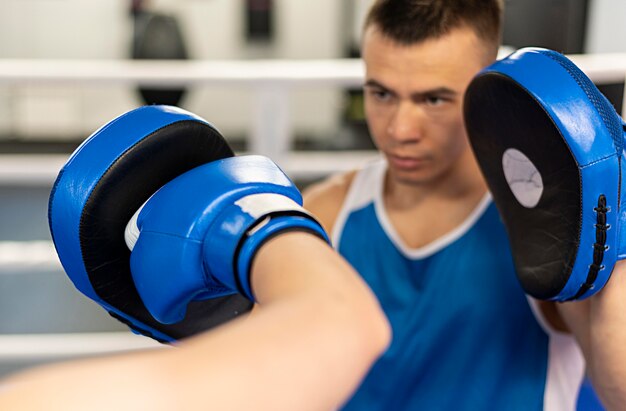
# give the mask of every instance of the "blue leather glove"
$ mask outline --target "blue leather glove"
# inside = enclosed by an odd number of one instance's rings
[[[168,183],[152,196],[131,221],[127,230],[127,242],[131,250],[131,271],[140,296],[151,314],[162,323],[176,323],[184,318],[187,306],[192,301],[203,300],[230,293],[234,290],[254,301],[250,278],[250,267],[257,251],[265,241],[283,232],[298,230],[307,231],[329,241],[321,226],[301,207],[302,199],[296,187],[271,160],[259,155],[224,159],[201,166],[187,172]]]

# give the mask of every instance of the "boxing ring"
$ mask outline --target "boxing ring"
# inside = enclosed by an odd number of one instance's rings
[[[76,291],[63,273],[48,234],[47,217],[47,198],[54,179],[69,155],[18,155],[0,154],[0,267],[0,376],[28,365],[80,356],[89,356],[118,351],[158,347],[157,343],[142,337],[135,336]],[[0,86],[18,87],[22,85],[63,86],[79,87],[92,85],[165,88],[234,87],[247,89],[252,92],[253,107],[252,126],[248,134],[249,151],[271,157],[295,180],[313,181],[332,173],[350,170],[376,157],[373,151],[304,152],[292,150],[293,127],[290,117],[290,98],[294,90],[322,87],[357,88],[362,84],[364,68],[360,60],[347,59],[343,60],[287,61],[282,60],[254,61],[100,61],[0,60]],[[623,83],[626,77],[626,54],[568,55],[597,85]],[[626,96],[621,101],[626,111]]]

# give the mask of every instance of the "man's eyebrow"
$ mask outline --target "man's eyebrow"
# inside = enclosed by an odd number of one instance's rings
[[[428,95],[445,96],[450,97],[454,96],[458,94],[457,92],[449,88],[445,87],[440,87],[436,88],[419,92],[413,93],[413,95],[430,96]]]
[[[459,93],[449,88],[445,87],[436,87],[438,88],[429,89],[415,92],[410,95],[414,98],[422,98],[428,96],[453,97]],[[364,82],[364,87],[373,87],[383,89],[388,91],[393,92],[393,90],[376,80],[371,79]]]
[[[378,81],[371,79],[370,79],[366,81],[363,86],[366,87],[374,87],[383,89],[387,90],[390,89]]]

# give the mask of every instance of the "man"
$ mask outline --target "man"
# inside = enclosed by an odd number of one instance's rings
[[[316,215],[331,234],[335,247],[361,274],[376,293],[392,325],[394,339],[387,353],[377,362],[354,397],[347,403],[345,410],[382,409],[573,409],[586,364],[606,406],[616,407],[624,403],[624,391],[615,381],[623,377],[623,345],[607,346],[606,336],[623,328],[624,296],[624,276],[613,275],[612,283],[597,296],[583,302],[563,304],[527,300],[516,280],[505,231],[469,146],[463,122],[462,106],[464,93],[474,74],[495,60],[500,42],[501,2],[496,0],[377,0],[369,12],[363,29],[362,54],[366,66],[365,111],[370,133],[384,160],[313,186],[305,194],[305,206]]]
[[[539,308],[528,304],[515,280],[504,230],[468,149],[460,113],[461,96],[472,74],[495,57],[495,51],[485,53],[482,35],[490,32],[481,16],[491,7],[447,0],[444,9],[461,10],[467,21],[443,12],[444,30],[429,39],[401,45],[376,31],[385,25],[368,20],[364,52],[368,72],[366,83],[368,116],[373,135],[389,161],[319,186],[308,194],[309,203],[335,232],[335,244],[376,290],[395,330],[395,342],[346,408],[493,409],[572,408],[575,391],[570,384],[581,380],[583,363],[574,339],[553,329],[567,330],[558,313],[579,341],[607,405],[618,409],[624,402],[623,384],[624,312],[625,265],[617,265],[611,283],[591,301],[558,306],[542,304],[543,313],[551,325],[539,324]],[[201,336],[179,350],[141,354],[49,369],[9,380],[0,393],[0,408],[81,408],[95,397],[101,401],[88,407],[125,408],[328,409],[341,404],[389,340],[387,325],[369,292],[349,268],[318,239],[302,232],[282,235],[261,246],[251,271],[252,290],[262,307],[257,314]],[[389,22],[416,15],[396,5],[404,2],[377,3]],[[339,194],[348,207],[331,198]]]

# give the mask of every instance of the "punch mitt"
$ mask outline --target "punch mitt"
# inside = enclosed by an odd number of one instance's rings
[[[529,295],[541,299],[561,301],[583,299],[599,291],[609,279],[616,260],[625,258],[624,201],[624,123],[613,107],[582,71],[563,55],[546,49],[526,48],[518,51],[486,68],[475,77],[467,89],[464,104],[464,116],[470,143],[506,227],[519,280],[523,288]]]
[[[252,302],[227,287],[216,289],[213,298],[190,303],[182,320],[174,324],[162,324],[146,308],[137,291],[130,269],[130,251],[125,241],[125,229],[135,212],[164,185],[190,170],[208,163],[233,156],[233,152],[218,131],[202,118],[178,108],[167,106],[145,106],[121,115],[95,132],[72,154],[55,181],[49,201],[49,224],[54,243],[64,269],[78,290],[105,308],[111,315],[130,326],[135,331],[164,342],[172,341],[196,334],[230,320],[251,309]]]

